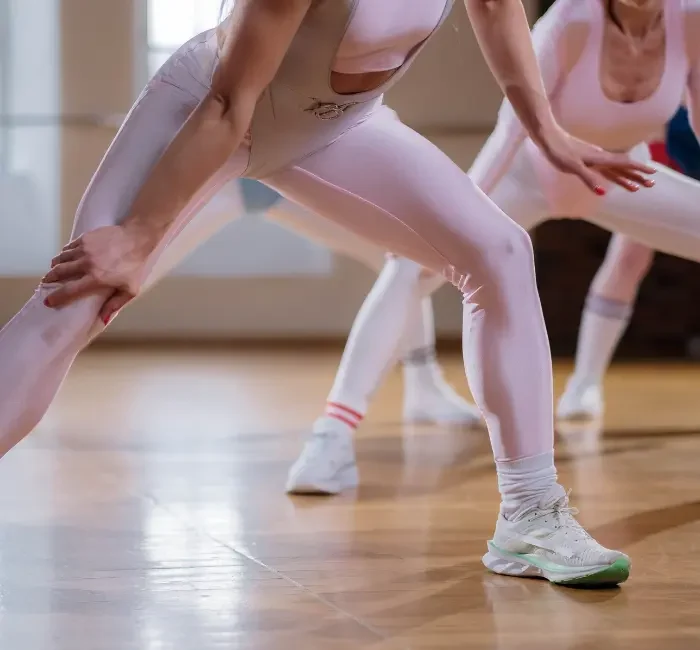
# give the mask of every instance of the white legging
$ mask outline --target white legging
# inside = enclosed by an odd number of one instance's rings
[[[399,121],[388,109],[381,109],[333,144],[264,180],[266,184],[292,200],[388,250],[410,258],[435,273],[444,273],[464,295],[465,364],[472,393],[487,422],[496,459],[505,460],[552,453],[553,433],[551,358],[537,291],[530,237],[491,203],[444,153]],[[103,326],[96,317],[110,292],[104,289],[56,311],[42,304],[52,287],[42,286],[0,334],[0,455],[5,453],[34,427],[48,407],[77,353]],[[137,102],[103,160],[78,209],[73,236],[122,220],[149,171],[205,92],[212,71],[179,64],[162,69]],[[220,228],[213,213],[199,210],[212,194],[243,172],[249,153],[241,148],[179,216],[165,239],[149,259],[146,274],[157,279],[194,246]],[[404,323],[411,306],[403,305],[396,322]]]
[[[527,231],[555,215],[583,215],[586,220],[614,232],[605,261],[593,285],[607,298],[632,301],[652,259],[654,249],[700,261],[700,183],[659,164],[651,163],[657,170],[654,189],[633,194],[615,188],[604,198],[590,197],[582,193],[573,181],[551,169],[531,145],[525,144],[518,153],[509,172],[489,196],[501,209]],[[343,374],[362,379],[354,382],[352,394],[355,402],[364,408],[396,354],[396,346],[391,334],[402,326],[398,316],[406,311],[399,305],[402,299],[408,301],[417,287],[426,285],[414,263],[407,259],[393,259],[388,261],[357,316],[343,357],[353,361],[343,364]],[[646,145],[634,149],[633,156],[640,160],[651,160]],[[350,354],[353,350],[372,345],[372,355]],[[427,289],[441,286],[438,282],[427,285]]]

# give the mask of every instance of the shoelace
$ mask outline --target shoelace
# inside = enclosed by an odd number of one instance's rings
[[[583,528],[575,518],[579,513],[578,509],[569,505],[569,497],[572,491],[570,488],[566,494],[560,497],[549,506],[556,517],[560,526],[571,527],[585,539],[590,539],[591,537],[587,531]]]

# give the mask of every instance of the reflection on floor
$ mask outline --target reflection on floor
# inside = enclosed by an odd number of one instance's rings
[[[11,650],[230,650],[461,649],[538,650],[593,649],[691,650],[700,646],[700,556],[697,552],[700,529],[700,366],[616,367],[607,384],[608,417],[604,428],[570,427],[559,435],[559,466],[564,484],[571,488],[583,522],[606,544],[626,550],[633,558],[632,579],[621,589],[602,591],[565,590],[544,583],[489,575],[479,562],[497,510],[495,481],[485,432],[432,427],[404,427],[399,423],[401,388],[398,374],[383,389],[357,440],[363,485],[357,492],[332,499],[289,498],[283,494],[285,474],[326,395],[339,352],[234,352],[222,350],[141,350],[94,350],[80,359],[52,410],[33,437],[4,459],[0,473],[0,648]],[[466,390],[457,356],[446,359],[447,373],[460,390]],[[559,390],[567,368],[557,372]]]

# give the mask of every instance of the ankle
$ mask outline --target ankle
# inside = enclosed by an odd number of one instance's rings
[[[413,351],[402,360],[403,370],[404,384],[406,391],[414,390],[423,391],[427,385],[437,385],[444,380],[440,366],[437,359],[434,347],[425,347]]]
[[[592,374],[575,373],[568,379],[566,389],[569,390],[574,390],[578,392],[583,392],[589,388],[599,386],[602,384],[603,378]]]
[[[320,426],[326,431],[331,431],[335,433],[341,433],[353,435],[361,423],[364,418],[364,414],[357,410],[337,401],[327,402],[323,417],[318,419],[316,428]]]
[[[511,461],[507,460],[496,462],[499,488],[501,496],[501,514],[508,519],[517,518],[519,514],[530,508],[538,505],[557,483],[557,476],[554,460],[553,450],[545,453],[534,456]]]

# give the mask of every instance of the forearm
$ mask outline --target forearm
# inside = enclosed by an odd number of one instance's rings
[[[522,124],[532,139],[539,144],[543,142],[542,133],[554,126],[555,122],[533,46],[526,15],[521,0],[464,0],[476,36],[487,63]]]
[[[209,95],[198,106],[173,140],[151,172],[136,197],[129,212],[121,224],[126,229],[132,231],[149,253],[164,237],[178,216],[223,165],[242,142],[249,120],[245,108],[238,108],[238,117],[234,118],[222,99]]]

